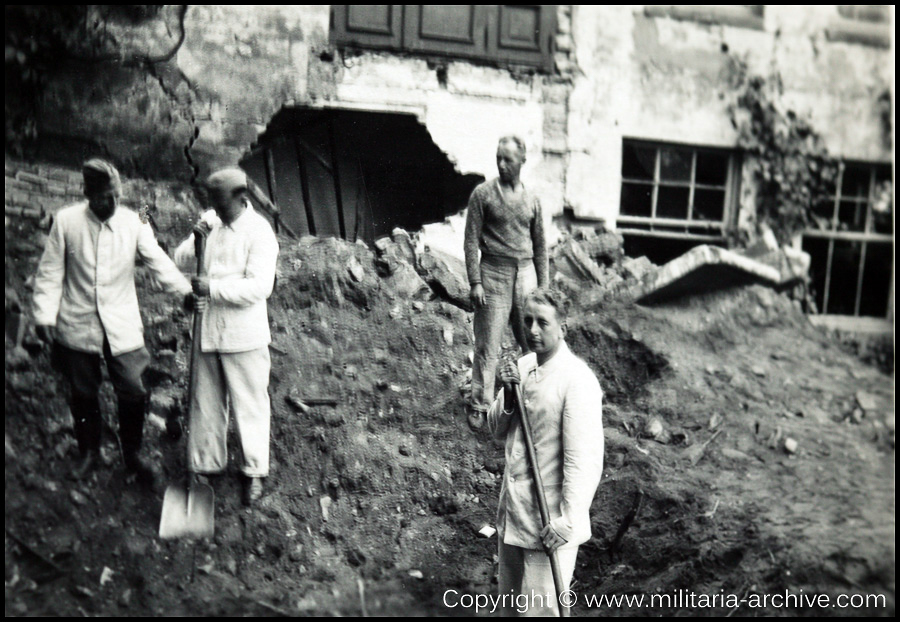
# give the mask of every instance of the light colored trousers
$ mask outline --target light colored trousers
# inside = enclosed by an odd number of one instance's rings
[[[511,595],[501,601],[500,615],[507,617],[559,616],[559,608],[549,558],[545,551],[528,549],[499,542],[498,596]],[[573,575],[578,551],[578,546],[557,549],[557,553],[564,589],[568,589]]]
[[[201,353],[198,362],[196,384],[191,405],[189,444],[190,472],[206,474],[222,473],[227,465],[227,436],[230,410],[234,415],[243,457],[242,473],[250,477],[266,477],[269,470],[270,401],[268,393],[270,358],[268,346],[254,350],[237,353]]]
[[[485,304],[475,310],[473,326],[475,341],[471,389],[472,393],[471,400],[472,408],[487,412],[494,398],[495,375],[500,357],[501,342],[507,325],[511,325],[514,337],[524,352],[528,352],[523,317],[524,298],[537,287],[537,275],[531,259],[514,266],[483,259],[480,266],[485,299]]]

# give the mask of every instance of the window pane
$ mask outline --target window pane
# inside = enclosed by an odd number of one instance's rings
[[[652,186],[648,185],[623,183],[621,197],[620,213],[624,215],[651,217],[652,193]]]
[[[883,317],[887,315],[888,298],[890,286],[893,245],[889,243],[876,243],[868,242],[866,252],[866,261],[864,271],[860,307],[860,315]]]
[[[835,240],[829,294],[828,314],[854,315],[856,294],[862,245],[860,242],[842,241]]]
[[[727,177],[728,159],[728,155],[706,152],[698,152],[697,157],[696,183],[700,184],[709,185],[725,186]]]
[[[865,216],[866,204],[859,202],[842,201],[839,208],[838,221],[838,230],[843,231],[863,231],[865,226]]]
[[[862,198],[864,199],[868,197],[871,174],[871,169],[867,167],[848,165],[843,172],[841,198]]]
[[[722,221],[724,216],[725,191],[717,190],[696,189],[694,197],[693,219],[715,221]]]
[[[679,181],[690,182],[691,166],[692,155],[689,151],[664,148],[660,150],[660,179],[670,181]]]
[[[622,178],[631,179],[639,179],[654,180],[655,157],[656,149],[652,148],[639,147],[633,144],[623,143]]]
[[[687,219],[689,188],[661,186],[658,190],[656,217],[661,218],[670,218]]]
[[[824,292],[827,263],[829,240],[820,238],[804,237],[802,244],[802,249],[810,255],[811,259],[810,270],[811,290],[817,309],[819,313],[825,313],[824,304]]]
[[[832,223],[834,212],[834,199],[830,198],[819,202],[813,206],[812,213],[812,220],[811,227],[820,230],[832,230]]]
[[[892,218],[893,206],[892,189],[892,185],[890,181],[884,181],[877,185],[872,205],[873,223],[873,230],[878,233],[891,234],[893,225]]]

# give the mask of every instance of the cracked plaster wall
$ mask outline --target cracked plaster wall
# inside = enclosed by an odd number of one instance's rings
[[[765,6],[762,29],[647,16],[643,6],[580,6],[575,6],[572,21],[576,62],[581,69],[569,101],[568,133],[570,150],[565,199],[579,215],[599,217],[615,223],[620,203],[622,137],[688,144],[733,148],[738,138],[725,109],[733,99],[725,71],[728,52],[746,58],[750,73],[767,76],[774,70],[781,74],[785,88],[783,103],[808,118],[825,139],[830,152],[843,158],[873,161],[891,161],[890,145],[886,145],[877,100],[893,82],[893,56],[888,49],[826,40],[825,29],[836,16],[835,6]],[[740,225],[747,226],[753,219],[753,192],[745,183],[741,196]]]

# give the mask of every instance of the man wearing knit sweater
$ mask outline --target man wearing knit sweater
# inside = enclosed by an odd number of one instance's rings
[[[540,202],[520,181],[520,171],[526,159],[525,144],[519,137],[509,136],[500,139],[497,152],[498,178],[484,182],[475,188],[469,200],[464,245],[471,300],[475,308],[474,326],[475,346],[472,375],[469,425],[477,429],[484,425],[485,415],[493,398],[495,374],[499,359],[501,340],[506,326],[510,323],[515,338],[524,353],[529,351],[522,321],[523,300],[532,289],[548,285],[548,259]]]

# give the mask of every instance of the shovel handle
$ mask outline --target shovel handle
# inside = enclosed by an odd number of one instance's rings
[[[518,411],[525,438],[526,450],[535,486],[542,526],[543,529],[550,524],[549,508],[543,486],[533,439],[532,431],[525,404],[521,384],[515,382],[512,386],[514,390],[515,408]],[[561,596],[567,588],[563,583],[562,576],[556,552],[547,551],[550,562],[560,615],[560,617],[569,617],[570,613],[569,608],[561,603]]]
[[[197,365],[200,354],[200,349],[202,318],[203,314],[195,308],[193,315],[193,319],[189,369],[188,404],[189,426],[197,375]],[[204,268],[203,259],[205,249],[206,237],[195,236],[196,271],[198,276],[204,276],[205,272]],[[188,455],[188,464],[190,464],[189,459]]]

